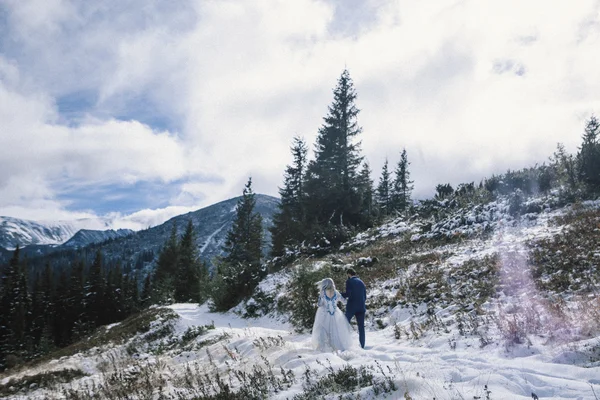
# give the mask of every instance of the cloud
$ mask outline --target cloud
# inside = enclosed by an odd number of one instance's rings
[[[140,230],[159,225],[167,221],[173,217],[197,210],[193,207],[177,206],[169,206],[161,209],[145,209],[137,211],[128,215],[124,215],[120,213],[110,213],[105,216],[110,222],[110,226],[114,229],[125,229]]]
[[[107,199],[112,188],[148,182],[171,196],[152,206],[148,193],[139,193],[148,200],[140,203],[145,211],[129,219],[138,225],[170,216],[172,210],[199,208],[239,194],[251,174],[256,191],[276,195],[285,165],[291,161],[289,146],[294,135],[302,135],[312,144],[332,97],[332,89],[344,66],[349,68],[358,92],[363,149],[377,180],[386,155],[394,165],[403,147],[407,149],[417,197],[432,195],[436,183],[475,181],[492,174],[545,161],[560,141],[572,152],[577,148],[586,117],[600,109],[600,75],[594,59],[600,38],[598,2],[582,1],[576,7],[539,1],[524,4],[515,0],[496,3],[448,0],[427,5],[409,0],[372,0],[360,3],[361,12],[351,12],[332,0],[188,1],[172,4],[156,1],[81,3],[54,1],[5,1],[6,17],[0,26],[0,82],[0,213],[19,214],[42,203],[55,214],[68,210],[94,214],[94,210],[77,209],[67,195],[101,186]],[[129,217],[120,210],[114,210],[123,221]],[[114,188],[113,201],[122,192]]]

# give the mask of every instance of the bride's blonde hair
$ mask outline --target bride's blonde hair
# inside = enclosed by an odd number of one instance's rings
[[[321,290],[321,291],[325,292],[330,289],[335,292],[335,290],[336,290],[334,281],[330,278],[326,278],[319,282],[317,282],[317,286],[319,286]]]

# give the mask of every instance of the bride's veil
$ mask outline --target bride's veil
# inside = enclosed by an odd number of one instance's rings
[[[316,284],[319,288],[321,292],[322,293],[326,293],[326,291],[330,289],[335,293],[336,290],[334,281],[330,278],[326,278],[321,281],[317,282]]]

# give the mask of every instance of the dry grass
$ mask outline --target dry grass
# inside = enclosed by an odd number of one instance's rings
[[[18,372],[32,368],[46,361],[71,356],[75,354],[85,352],[93,348],[102,346],[111,343],[118,345],[124,343],[136,335],[142,333],[148,332],[152,322],[160,319],[164,321],[172,320],[178,317],[176,313],[170,309],[166,308],[149,308],[131,316],[109,329],[105,327],[100,327],[89,336],[79,341],[68,346],[46,354],[41,357],[26,363],[21,364],[15,368],[0,374],[0,379]]]
[[[562,232],[552,238],[530,243],[531,253],[530,261],[533,266],[531,270],[537,287],[543,291],[555,294],[559,294],[564,292],[577,294],[596,293],[600,290],[600,250],[598,246],[600,242],[600,209],[590,209],[574,208],[574,211],[556,219],[555,223],[561,225],[567,225]]]
[[[343,265],[350,265],[354,267],[360,277],[368,287],[377,283],[390,279],[396,278],[399,271],[404,270],[413,263],[439,263],[451,254],[437,252],[436,247],[445,243],[434,243],[430,241],[414,242],[410,240],[410,234],[406,234],[398,238],[386,238],[380,239],[357,251],[343,255],[339,255],[339,259]],[[377,259],[372,265],[365,266],[359,265],[357,259],[370,257]],[[345,271],[341,268],[339,272],[341,277],[340,281],[345,281]]]
[[[63,384],[87,375],[80,370],[76,369],[63,369],[61,370],[42,372],[35,375],[25,375],[18,378],[12,378],[5,384],[0,384],[0,396],[4,396],[22,394],[34,389],[45,388],[52,388],[59,384]]]

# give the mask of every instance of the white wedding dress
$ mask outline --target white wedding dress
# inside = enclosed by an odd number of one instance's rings
[[[336,290],[332,298],[328,297],[326,293],[322,291],[319,297],[318,306],[312,331],[312,342],[313,348],[322,351],[344,351],[353,347],[354,340],[353,337],[353,331],[345,316],[337,306],[337,302],[343,299],[340,293]]]

